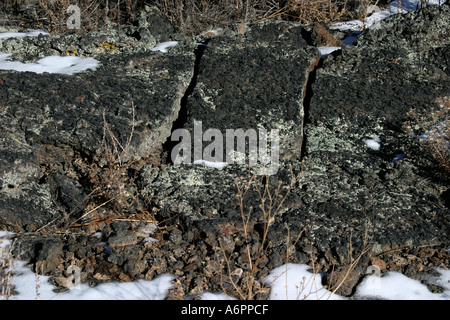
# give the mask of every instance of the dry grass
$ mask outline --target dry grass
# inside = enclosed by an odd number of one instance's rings
[[[135,131],[136,120],[135,119],[135,107],[133,102],[131,108],[132,114],[132,118],[130,122],[130,131],[125,141],[121,142],[116,136],[111,129],[104,113],[103,114],[103,134],[101,148],[93,162],[87,162],[80,159],[77,164],[81,170],[86,173],[86,179],[91,191],[88,197],[90,201],[86,208],[84,213],[76,221],[72,222],[71,227],[75,227],[83,225],[90,225],[102,222],[109,222],[121,220],[135,221],[156,222],[153,216],[147,209],[148,199],[143,201],[139,192],[139,188],[135,185],[135,178],[133,172],[138,172],[139,164],[136,164],[132,158],[128,159],[129,150]]]
[[[81,30],[74,30],[78,32],[92,31],[102,27],[107,22],[115,24],[125,24],[135,20],[138,9],[139,0],[56,0],[52,1],[46,0],[4,0],[0,5],[0,9],[6,13],[12,13],[14,14],[21,13],[25,15],[26,20],[33,19],[33,25],[27,27],[40,28],[57,33],[68,31],[67,25],[67,21],[71,14],[67,12],[67,8],[71,5],[76,5],[80,8],[81,22]],[[19,24],[26,24],[26,21]]]
[[[284,19],[297,21],[303,23],[322,22],[326,23],[339,20],[347,11],[347,1],[319,0],[288,0],[284,8],[280,9],[278,14]]]
[[[273,0],[217,0],[213,1],[201,0],[150,0],[146,1],[130,0],[36,0],[40,5],[34,7],[26,6],[27,1],[5,0],[0,7],[5,12],[16,12],[27,8],[28,15],[38,24],[33,27],[40,27],[51,32],[62,32],[67,31],[66,21],[70,15],[66,11],[69,5],[77,5],[80,9],[82,22],[80,32],[91,31],[100,28],[107,22],[119,25],[131,23],[139,18],[139,13],[144,5],[157,6],[176,27],[179,32],[189,34],[198,34],[212,28],[226,27],[232,24],[241,23],[247,23],[269,19],[283,19],[304,23],[341,21],[350,18],[350,8],[347,0],[285,0],[281,1]],[[362,0],[361,3],[366,7],[371,4],[378,4],[378,0]]]
[[[326,299],[330,299],[344,284],[348,279],[357,266],[363,256],[372,249],[373,246],[369,243],[369,238],[366,230],[364,237],[362,248],[359,254],[355,257],[353,257],[353,253],[354,249],[352,245],[352,235],[350,235],[348,243],[347,259],[349,259],[345,265],[344,271],[338,274],[334,274],[334,265],[332,270],[330,273],[327,288],[331,293]]]
[[[3,239],[0,238],[0,298],[3,300],[9,300],[12,294],[12,286],[11,282],[12,278],[12,268],[13,258],[10,245],[2,245]]]
[[[435,102],[436,106],[432,108],[430,112],[420,112],[413,109],[408,112],[409,121],[405,122],[404,127],[409,134],[419,141],[423,149],[430,155],[431,155],[444,171],[448,175],[450,172],[450,97],[446,96],[436,98]]]
[[[304,170],[303,168],[297,176],[292,175],[292,183],[285,187],[280,181],[276,186],[269,184],[269,177],[258,178],[254,176],[247,179],[240,179],[236,180],[237,196],[241,218],[240,230],[232,230],[234,232],[224,233],[224,237],[218,240],[219,244],[218,256],[215,260],[216,264],[215,279],[219,282],[224,293],[241,300],[267,299],[270,292],[270,283],[262,283],[260,278],[262,265],[267,262],[267,256],[270,245],[269,230],[279,216],[287,210],[283,206],[292,188],[301,177]],[[310,261],[312,269],[311,279],[307,279],[303,282],[298,284],[299,294],[299,300],[315,295],[318,299],[330,299],[349,279],[363,256],[372,249],[369,243],[369,238],[366,232],[361,251],[355,256],[355,249],[352,243],[352,234],[348,242],[347,259],[340,267],[340,272],[335,272],[334,266],[330,273],[325,292],[319,292],[312,286],[316,283],[315,278],[318,274],[318,268],[315,257],[311,256]],[[306,227],[293,235],[288,228],[285,242],[286,246],[284,261],[287,265],[295,251],[296,246],[306,229]],[[223,242],[230,233],[237,234],[244,239],[243,245],[239,250],[244,249],[245,253],[234,250],[229,251],[229,246]],[[257,199],[259,204],[257,208],[247,207],[245,199],[256,194]],[[262,230],[256,231],[254,227],[261,219],[263,223]],[[256,242],[254,233],[258,233]]]
[[[283,1],[267,0],[219,0],[214,2],[203,0],[191,1],[169,0],[163,0],[156,3],[165,14],[179,29],[182,33],[196,33],[207,30],[211,28],[226,27],[231,24],[256,22],[268,19],[281,19],[305,23],[322,22],[326,23],[344,20],[349,18],[349,8],[347,0],[287,0]],[[363,0],[363,5],[376,4],[379,1]]]
[[[59,32],[67,30],[66,21],[70,15],[66,11],[69,6],[75,4],[80,8],[80,13],[82,21],[82,30],[87,31],[97,30],[103,23],[108,22],[115,24],[124,24],[136,18],[137,0],[106,0],[102,1],[96,0],[80,0],[76,1],[68,0],[58,0],[51,2],[44,0],[39,0],[40,10],[36,12],[38,20],[45,22],[50,26],[49,32]]]
[[[241,218],[241,230],[234,230],[239,233],[243,238],[245,254],[242,258],[243,263],[236,267],[235,252],[227,253],[226,245],[219,239],[220,248],[219,253],[220,257],[217,258],[217,273],[219,273],[219,279],[223,292],[242,300],[251,300],[265,296],[269,293],[268,287],[262,284],[258,279],[259,270],[261,261],[266,259],[270,241],[268,238],[269,230],[276,218],[284,212],[283,205],[291,190],[302,174],[303,170],[296,176],[292,175],[292,180],[289,186],[283,186],[283,182],[278,182],[277,186],[270,185],[270,176],[262,177],[253,176],[246,179],[236,179],[237,197]],[[258,197],[258,208],[246,207],[245,200],[251,191]],[[290,236],[288,235],[286,251],[286,260],[288,260],[293,248],[304,231],[303,229],[296,237],[292,245],[290,242]],[[257,221],[262,221],[263,228],[256,243],[252,243],[252,237],[256,230],[254,230],[254,226]]]
[[[142,221],[150,224],[157,221],[149,210],[150,199],[139,192],[139,188],[135,183],[137,173],[142,165],[147,161],[154,161],[150,159],[146,159],[136,162],[128,153],[135,131],[136,124],[134,103],[132,101],[131,106],[132,117],[128,134],[125,141],[120,141],[115,135],[108,122],[104,113],[102,114],[103,122],[103,133],[100,147],[97,153],[90,159],[80,155],[76,155],[70,160],[65,169],[68,175],[78,175],[84,186],[90,192],[72,211],[67,213],[63,219],[59,218],[53,220],[36,231],[40,233],[63,233],[71,229],[85,227],[89,230],[96,230],[97,224],[107,224],[117,221]],[[78,206],[84,205],[83,210],[75,216],[75,211],[80,211]]]
[[[135,107],[132,103],[132,117],[131,121],[130,132],[126,141],[122,143],[118,140],[110,128],[110,127],[103,112],[103,134],[100,153],[97,161],[88,168],[89,172],[89,179],[94,190],[99,190],[97,196],[101,196],[103,203],[108,202],[112,202],[115,208],[119,211],[127,210],[131,202],[136,196],[137,191],[136,187],[132,185],[132,180],[129,176],[128,171],[131,161],[126,162],[122,161],[130,146],[134,134],[135,124]]]

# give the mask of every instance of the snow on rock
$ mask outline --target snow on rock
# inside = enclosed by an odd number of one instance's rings
[[[18,61],[10,61],[12,54],[0,52],[0,70],[13,70],[21,72],[32,72],[40,74],[47,72],[52,73],[72,75],[90,69],[95,70],[100,66],[100,62],[93,58],[85,58],[70,56],[51,56],[45,57],[33,63],[25,63]],[[0,39],[4,38],[19,37],[44,35],[48,35],[50,34],[42,30],[32,30],[29,32],[24,33],[16,32],[8,32],[0,33]]]
[[[400,300],[450,300],[450,291],[447,284],[446,290],[442,293],[433,293],[423,284],[420,281],[411,279],[400,273],[396,272],[388,272],[387,274],[381,277],[376,275],[372,275],[365,278],[357,288],[356,292],[356,296],[363,297],[372,297],[377,299]],[[450,276],[450,271],[445,270],[444,278],[448,279]]]
[[[362,30],[366,28],[376,28],[381,20],[383,20],[394,14],[400,14],[415,10],[421,7],[421,0],[402,0],[399,7],[399,1],[392,1],[389,5],[388,9],[384,10],[372,10],[373,13],[368,12],[369,15],[363,21],[357,20],[348,21],[344,22],[339,22],[333,23],[330,27],[331,29],[344,30],[351,30],[355,31]],[[446,1],[440,0],[428,0],[425,5],[441,5]]]
[[[337,295],[333,294],[322,286],[320,274],[310,272],[311,267],[307,265],[289,263],[272,270],[268,277],[263,282],[271,287],[270,300],[340,300],[344,298]]]
[[[373,138],[375,139],[367,139],[364,141],[367,147],[368,147],[374,150],[379,150],[380,148],[380,141],[382,141],[378,138]]]
[[[84,71],[89,69],[94,70],[98,68],[101,62],[93,58],[83,58],[72,56],[51,56],[45,57],[33,63],[25,63],[18,61],[8,61],[12,54],[0,53],[0,70],[12,70],[24,72],[32,72],[40,74],[47,72],[50,73],[65,74],[70,75]]]
[[[36,30],[29,30],[29,32],[4,32],[0,33],[0,39],[5,38],[18,37],[33,36],[37,36],[41,34],[44,35],[49,35],[49,33],[43,30],[38,29]]]
[[[157,44],[153,49],[152,47],[151,51],[159,51],[163,53],[167,53],[168,52],[168,48],[176,46],[178,43],[178,41],[166,41],[168,42],[164,42]]]
[[[0,249],[5,249],[11,245],[11,240],[8,239],[8,238],[13,236],[14,234],[14,233],[6,231],[0,231]]]
[[[322,47],[318,47],[319,51],[320,51],[321,55],[322,58],[333,52],[341,49],[341,47],[332,47],[334,46],[328,47],[324,47],[320,46]]]
[[[215,162],[204,160],[197,160],[193,162],[194,164],[201,165],[208,167],[210,167],[218,169],[223,169],[224,167],[228,165],[228,163],[224,162]]]

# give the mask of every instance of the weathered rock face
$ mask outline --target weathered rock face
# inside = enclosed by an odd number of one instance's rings
[[[179,126],[189,131],[194,141],[195,122],[201,122],[202,134],[212,128],[222,133],[221,140],[223,151],[218,161],[227,161],[227,130],[254,130],[265,129],[269,132],[274,129],[279,130],[279,161],[298,168],[302,156],[301,151],[303,136],[303,102],[310,70],[317,64],[320,55],[316,49],[308,46],[302,35],[305,31],[302,26],[284,22],[258,24],[249,28],[245,35],[235,34],[226,35],[209,40],[199,63],[195,89],[187,100],[184,123]],[[201,223],[208,231],[212,225],[226,221],[242,219],[236,198],[236,179],[256,174],[260,171],[249,169],[248,153],[243,165],[234,164],[221,170],[193,165],[182,166],[176,165],[163,168],[155,180],[149,181],[143,175],[144,183],[151,188],[154,199],[165,203],[161,214],[169,216],[182,212],[188,220],[198,221],[207,220]],[[284,182],[290,184],[290,179],[284,166],[276,177],[283,177]],[[207,153],[206,149],[211,142],[204,138],[199,144],[203,154]],[[245,199],[246,203],[252,202],[255,209],[259,200],[256,193],[252,193],[253,197]],[[274,153],[269,140],[267,154]],[[193,142],[192,151],[196,147]],[[233,145],[233,151],[238,149]]]
[[[278,129],[280,137],[280,156],[292,160],[301,158],[301,150],[303,131],[303,100],[310,71],[318,62],[320,56],[316,48],[310,47],[302,35],[306,32],[303,26],[282,22],[257,24],[249,28],[244,35],[222,36],[209,42],[200,63],[197,84],[187,106],[188,110],[186,128],[193,128],[194,121],[201,121],[204,129],[215,128],[225,133],[227,129],[258,129],[263,128],[267,130]]]
[[[380,248],[425,243],[432,244],[444,242],[448,232],[448,208],[445,204],[443,195],[433,181],[433,166],[423,160],[423,154],[418,152],[415,143],[402,128],[402,123],[407,120],[407,112],[414,107],[431,110],[437,97],[448,96],[450,92],[450,81],[447,57],[450,48],[447,36],[450,32],[446,23],[450,7],[446,4],[440,8],[431,8],[389,18],[382,22],[380,28],[365,31],[358,38],[357,47],[344,48],[339,54],[328,56],[316,72],[308,118],[308,122],[305,126],[305,165],[309,170],[305,173],[302,197],[307,207],[297,209],[297,219],[305,219],[319,228],[310,235],[318,242],[328,237],[330,245],[339,240],[332,234],[338,234],[339,226],[347,225],[347,235],[350,230],[362,240],[363,230],[367,229]],[[379,137],[382,145],[379,150],[373,150],[364,145],[364,139]],[[394,156],[400,153],[409,153],[406,158],[394,163]]]
[[[180,108],[180,102],[193,75],[194,55],[187,46],[178,50],[177,54],[164,54],[160,52],[142,51],[138,53],[105,54],[97,56],[102,66],[94,72],[89,71],[71,76],[55,74],[42,74],[1,71],[2,81],[0,95],[2,107],[2,141],[1,148],[2,154],[1,193],[2,220],[6,224],[34,228],[59,216],[58,197],[65,194],[64,188],[76,188],[78,192],[69,192],[70,196],[78,194],[82,199],[86,191],[80,184],[79,177],[64,177],[69,170],[61,167],[79,157],[93,161],[91,159],[104,157],[105,147],[112,148],[114,143],[120,144],[116,153],[121,157],[120,161],[124,162],[146,158],[158,153],[171,131],[173,121],[177,118]],[[60,178],[52,179],[54,169],[59,171]],[[72,36],[64,41],[71,41]]]
[[[335,57],[330,55],[324,62],[323,67],[317,70],[317,79],[313,87],[314,100],[311,102],[310,119],[313,123],[332,124],[339,120],[354,124],[359,128],[374,127],[378,124],[400,126],[407,118],[406,113],[413,108],[423,108],[429,111],[436,97],[449,95],[449,80],[448,57],[449,43],[447,22],[445,20],[448,15],[449,5],[443,5],[439,9],[431,7],[404,15],[393,16],[385,20],[379,27],[365,31],[358,38],[356,47],[346,47]]]
[[[449,5],[440,8],[432,8],[390,18],[383,22],[380,29],[367,30],[358,37],[357,47],[349,47],[334,55],[330,55],[316,71],[308,117],[305,126],[304,166],[308,168],[300,182],[302,187],[294,191],[304,204],[285,215],[284,224],[306,226],[305,236],[331,261],[336,258],[342,264],[345,260],[344,252],[334,252],[333,247],[341,248],[352,239],[355,257],[362,250],[366,232],[372,244],[372,254],[383,256],[383,252],[393,249],[447,243],[448,231],[448,206],[441,188],[443,181],[435,181],[440,169],[426,161],[416,142],[402,129],[402,123],[407,120],[407,112],[413,108],[431,110],[437,97],[450,96],[450,81],[447,57],[450,49],[448,39],[449,29],[445,22],[449,14]],[[379,137],[381,148],[373,151],[365,145],[364,140]],[[407,154],[407,158],[397,161],[393,160],[397,154]]]
[[[272,269],[286,262],[316,263],[318,270],[329,271],[338,265],[336,274],[344,276],[356,257],[363,252],[358,266],[338,293],[350,296],[370,261],[384,261],[390,270],[405,270],[413,254],[420,262],[410,275],[426,265],[448,266],[448,204],[443,197],[447,182],[438,179],[431,164],[422,160],[420,148],[401,127],[410,107],[430,108],[435,98],[450,95],[448,22],[450,6],[448,4],[386,19],[379,28],[365,31],[358,37],[358,47],[347,47],[319,62],[311,27],[280,21],[254,24],[239,32],[227,31],[219,37],[190,39],[176,35],[181,42],[165,54],[148,50],[158,41],[152,39],[175,40],[168,34],[154,36],[143,13],[139,29],[117,31],[121,38],[104,33],[0,41],[0,50],[25,54],[21,59],[27,61],[34,57],[70,49],[95,57],[102,62],[101,68],[71,76],[0,71],[0,197],[0,222],[2,227],[18,231],[34,231],[48,225],[77,228],[80,232],[61,237],[52,228],[44,228],[48,237],[25,235],[18,238],[18,255],[60,280],[70,263],[82,267],[83,281],[94,282],[112,279],[151,278],[160,273],[175,273],[184,285],[178,288],[181,295],[234,288],[230,283],[212,283],[207,279],[221,279],[231,273],[237,283],[245,285],[250,273],[248,255],[259,262],[255,279],[262,279]],[[269,177],[254,175],[258,166],[230,164],[221,169],[193,164],[172,163],[171,151],[178,141],[171,141],[171,132],[183,128],[194,138],[194,123],[202,121],[202,135],[208,129],[217,129],[225,138],[227,129],[279,129],[280,145],[279,168]],[[160,242],[141,241],[149,235],[142,231],[148,221],[135,216],[137,212],[152,212],[161,227],[152,236]],[[137,205],[132,213],[125,205],[108,206],[120,191],[129,206]],[[379,137],[381,146],[378,150],[367,148],[364,139]],[[94,209],[103,213],[102,220],[82,220]],[[92,193],[103,187],[101,201],[92,203]],[[408,259],[393,261],[391,252],[401,251]],[[397,153],[407,153],[406,159],[392,161]],[[205,138],[200,145],[201,152],[212,143]],[[99,43],[109,43],[109,49],[96,51]],[[418,250],[419,246],[431,246],[432,253]],[[117,222],[113,217],[119,210],[124,216]]]

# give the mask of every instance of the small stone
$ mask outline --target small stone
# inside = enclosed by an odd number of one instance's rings
[[[135,233],[131,232],[121,232],[116,235],[109,237],[108,242],[110,246],[114,246],[118,247],[123,246],[132,245],[137,243],[137,237]]]
[[[371,265],[376,266],[381,270],[382,270],[386,269],[387,265],[386,262],[379,258],[375,257],[371,257],[370,259]]]

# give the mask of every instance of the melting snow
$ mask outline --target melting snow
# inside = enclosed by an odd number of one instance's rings
[[[37,36],[41,34],[44,35],[49,35],[49,33],[43,30],[38,29],[36,30],[29,30],[29,32],[6,32],[0,33],[0,39],[4,38],[17,37],[33,36]]]
[[[356,20],[341,22],[333,23],[330,28],[332,29],[360,31],[366,28],[376,28],[381,20],[385,19],[392,15],[402,13],[406,13],[417,9],[421,7],[421,0],[401,0],[401,6],[399,6],[399,1],[392,1],[389,5],[388,9],[384,10],[374,10],[372,14],[364,19],[364,21]],[[446,1],[440,0],[428,0],[425,5],[441,5]]]
[[[24,72],[32,72],[40,74],[47,72],[49,73],[64,74],[70,75],[88,70],[88,69],[95,70],[99,67],[100,63],[99,61],[93,58],[85,58],[70,56],[49,56],[41,59],[34,63],[25,63],[18,61],[10,61],[11,54],[0,52],[0,70],[12,70]],[[41,34],[48,35],[45,31],[39,30],[34,30],[26,33],[10,32],[0,33],[0,38],[33,36],[37,36]]]
[[[221,169],[228,165],[228,163],[224,162],[215,162],[204,160],[197,160],[192,163],[194,164],[201,165],[218,169]]]
[[[83,58],[72,56],[50,56],[42,58],[35,63],[25,63],[18,61],[8,61],[11,55],[11,54],[0,53],[0,70],[12,70],[26,72],[26,71],[41,74],[46,72],[50,73],[71,75],[77,73],[84,71],[88,69],[94,70],[99,67],[100,62],[93,58]]]
[[[168,48],[176,46],[178,43],[178,41],[166,41],[168,42],[164,42],[157,44],[153,49],[152,47],[151,51],[159,51],[163,53],[167,53],[168,52]]]
[[[373,138],[375,139],[367,139],[364,141],[367,147],[368,147],[374,150],[379,150],[380,148],[380,141],[382,141],[378,138]]]

